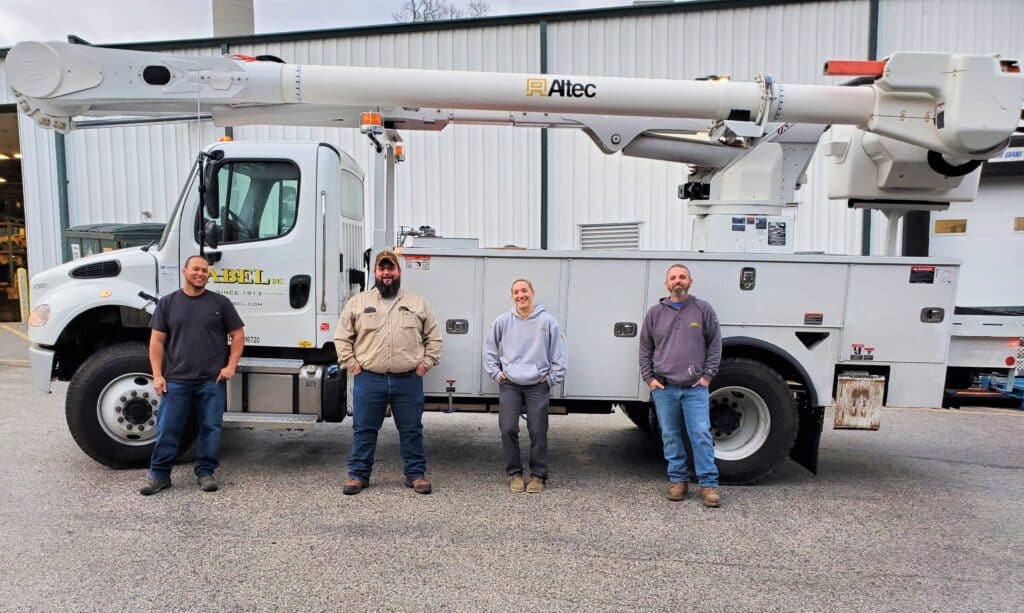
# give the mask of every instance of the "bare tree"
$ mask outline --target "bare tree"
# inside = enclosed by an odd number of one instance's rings
[[[391,14],[395,22],[420,22],[470,18],[484,16],[489,12],[489,3],[483,0],[471,0],[466,8],[462,8],[447,0],[405,0],[398,11]]]

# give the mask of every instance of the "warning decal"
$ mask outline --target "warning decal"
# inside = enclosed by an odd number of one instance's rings
[[[408,269],[423,270],[429,270],[430,266],[431,256],[419,255],[403,255],[402,257],[404,261],[404,268]]]
[[[935,280],[936,266],[911,266],[911,269],[909,282],[912,284],[922,283],[929,284],[933,284]]]

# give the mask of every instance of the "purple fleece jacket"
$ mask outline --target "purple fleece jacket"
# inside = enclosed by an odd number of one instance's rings
[[[639,362],[641,378],[647,383],[656,377],[664,383],[682,387],[695,385],[702,376],[710,380],[717,374],[720,365],[722,345],[720,328],[717,315],[709,304],[691,295],[687,297],[681,308],[675,309],[669,303],[669,298],[665,298],[649,309],[644,319],[639,341]]]

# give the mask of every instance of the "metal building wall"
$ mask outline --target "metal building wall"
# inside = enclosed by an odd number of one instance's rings
[[[441,235],[478,237],[482,246],[502,246],[510,244],[534,248],[540,247],[540,136],[537,130],[489,126],[450,126],[440,133],[402,132],[408,161],[396,167],[396,226],[432,225]],[[232,46],[231,52],[251,55],[272,54],[294,63],[509,72],[539,72],[540,29],[535,25],[506,26],[351,37],[320,40]],[[367,215],[370,211],[375,168],[374,155],[366,139],[353,129],[331,129],[248,127],[233,130],[236,140],[325,140],[355,156],[367,174]],[[373,229],[367,224],[367,239]]]
[[[827,2],[689,12],[554,23],[548,27],[550,57],[547,65],[551,73],[587,75],[690,79],[709,74],[727,74],[738,80],[750,80],[758,73],[769,73],[782,82],[836,83],[820,75],[823,62],[829,58],[866,58],[869,26],[869,3],[865,0],[839,0]],[[578,223],[642,221],[641,242],[642,249],[682,249],[690,247],[690,219],[684,203],[676,198],[676,187],[685,180],[685,170],[679,165],[602,155],[584,135],[553,131],[549,191],[552,213],[550,247],[561,249],[576,248]],[[858,218],[839,204],[825,201],[822,163],[818,162],[808,172],[809,184],[800,191],[796,241],[796,249],[844,252],[858,249],[860,227]]]
[[[69,226],[101,222],[122,223],[165,222],[172,210],[198,149],[217,139],[218,135],[211,121],[182,123],[82,129],[71,132],[66,138],[69,214]]]
[[[71,226],[100,222],[121,223],[164,222],[171,211],[198,148],[216,140],[218,134],[211,122],[195,122],[82,129],[71,132],[66,138],[68,182],[69,222]],[[220,55],[220,47],[204,47],[163,52],[173,56],[198,55]]]
[[[19,112],[18,119],[19,137],[22,156],[22,172],[29,275],[40,272],[61,262],[60,223],[60,209],[58,200],[55,143],[54,133],[37,128],[31,120]]]
[[[1024,38],[1021,34],[1021,28],[1024,23],[1024,2],[1015,0],[879,0],[879,36],[878,44],[880,58],[895,51],[935,51],[983,54],[998,53],[1007,57],[1024,58]]]
[[[0,57],[0,104],[9,104],[14,102],[14,98],[10,91],[6,75],[6,57]]]

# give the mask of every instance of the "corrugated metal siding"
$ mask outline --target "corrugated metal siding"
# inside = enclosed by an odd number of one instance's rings
[[[5,67],[6,59],[4,58],[0,58],[0,104],[9,104],[14,102],[14,98],[10,90],[9,84],[6,75],[6,65]]]
[[[782,82],[817,83],[834,82],[820,75],[823,61],[831,57],[866,58],[869,6],[866,0],[841,1],[557,23],[549,26],[549,73],[686,79],[714,73],[750,81],[759,72],[770,73]],[[576,224],[644,219],[642,249],[682,249],[690,246],[690,222],[683,203],[676,198],[676,188],[685,178],[683,166],[601,154],[583,135],[553,131],[549,195],[552,211],[551,248],[573,248]],[[801,191],[796,246],[798,250],[846,251],[859,243],[859,221],[839,204],[826,202],[821,164],[815,164],[808,172],[809,184]]]
[[[939,51],[983,54],[998,53],[1008,57],[1024,58],[1024,38],[1021,34],[1021,27],[1024,22],[1024,3],[1019,0],[879,0],[879,57],[898,51]]]
[[[61,262],[61,244],[59,238],[60,219],[56,183],[54,132],[37,129],[31,121],[19,113],[18,122],[22,159],[23,194],[25,209],[29,275],[40,272]]]
[[[408,160],[396,169],[396,226],[432,225],[442,236],[480,237],[482,246],[516,245],[539,248],[540,172],[539,131],[500,127],[450,126],[440,133],[403,132]],[[233,47],[231,52],[254,55],[272,54],[294,63],[515,72],[535,72],[539,70],[539,27],[530,25],[513,26],[254,45]],[[357,130],[296,128],[247,127],[234,129],[236,140],[325,140],[350,153],[367,172],[366,185],[374,185],[374,155],[366,140]],[[367,190],[367,219],[371,219],[372,190]],[[373,229],[367,224],[367,241]]]
[[[217,139],[214,125],[208,121],[201,124],[186,123],[75,130],[66,137],[69,186],[69,222],[70,226],[103,222],[118,223],[167,222],[198,149]]]

